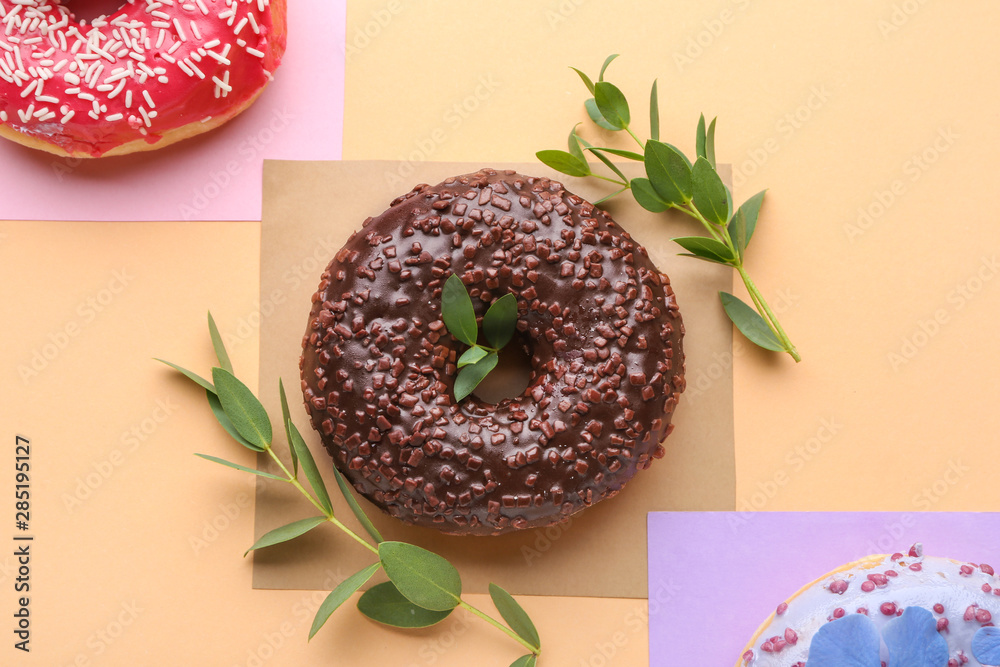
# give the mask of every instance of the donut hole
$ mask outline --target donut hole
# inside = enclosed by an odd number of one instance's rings
[[[533,371],[528,347],[520,340],[516,338],[500,351],[498,365],[473,391],[473,395],[485,403],[495,404],[523,395],[529,384],[533,375]]]
[[[103,16],[109,16],[118,12],[126,3],[121,0],[71,0],[68,2],[64,3],[71,12],[76,21],[92,24],[94,20]]]

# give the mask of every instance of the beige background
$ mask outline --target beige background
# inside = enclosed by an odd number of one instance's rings
[[[737,506],[764,509],[998,510],[1000,495],[993,473],[998,428],[996,324],[1000,295],[993,259],[1000,237],[994,211],[999,99],[994,78],[1000,55],[994,33],[1000,9],[986,0],[949,3],[916,0],[773,3],[746,1],[612,3],[581,0],[521,0],[475,7],[462,2],[359,0],[350,3],[345,154],[347,159],[527,161],[538,148],[561,146],[571,125],[582,118],[582,90],[568,64],[595,71],[608,51],[624,53],[609,73],[634,100],[644,100],[652,77],[660,77],[664,135],[690,151],[698,112],[719,115],[719,160],[734,163],[738,197],[771,188],[748,265],[805,357],[801,365],[755,352],[738,353],[735,362]],[[5,314],[0,401],[7,443],[18,433],[32,438],[35,473],[34,652],[27,659],[0,645],[3,664],[169,665],[181,661],[210,665],[506,665],[518,655],[512,643],[462,615],[437,630],[412,634],[385,631],[346,610],[307,645],[311,592],[252,590],[250,563],[239,556],[253,538],[249,483],[237,473],[214,468],[190,456],[192,451],[228,448],[194,391],[149,360],[154,354],[205,369],[211,361],[203,323],[206,308],[215,312],[240,371],[252,381],[257,373],[259,224],[99,224],[0,223],[0,283]],[[645,665],[647,658],[641,601],[525,597],[546,644],[542,665]],[[17,370],[74,322],[78,327],[37,376],[23,380]],[[0,554],[0,618],[12,618],[11,557]],[[97,473],[90,497],[70,510],[63,499]],[[114,271],[125,269],[128,284],[115,295]],[[11,465],[0,465],[0,488],[10,488]],[[108,301],[99,313],[87,304],[90,298]],[[472,112],[453,111],[471,96]]]

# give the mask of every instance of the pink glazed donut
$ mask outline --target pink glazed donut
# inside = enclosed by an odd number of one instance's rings
[[[284,52],[286,41],[286,0],[129,0],[115,13],[79,23],[69,9],[55,0],[0,0],[0,135],[27,146],[63,156],[101,157],[159,148],[220,126],[249,106],[268,83]]]

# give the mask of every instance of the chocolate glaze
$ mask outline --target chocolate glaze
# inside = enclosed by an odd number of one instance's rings
[[[323,273],[303,340],[302,389],[312,423],[338,467],[361,494],[396,518],[450,533],[487,535],[552,524],[621,490],[627,480],[665,452],[660,443],[672,431],[671,416],[684,387],[683,326],[668,279],[657,271],[643,249],[605,213],[551,180],[486,169],[433,186],[419,185],[354,234]],[[466,346],[450,336],[440,317],[441,287],[454,271],[464,280],[480,319],[492,301],[510,291],[518,298],[518,335],[512,343],[524,345],[534,373],[524,394],[491,406],[472,396],[456,404],[453,393],[457,359]]]

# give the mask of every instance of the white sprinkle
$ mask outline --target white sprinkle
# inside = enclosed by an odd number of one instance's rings
[[[64,59],[60,61],[53,67],[53,72],[57,72],[63,68],[69,61],[66,59]]]
[[[162,53],[161,58],[172,64],[176,64],[176,60],[170,54],[166,53]]]
[[[45,122],[50,120],[56,117],[56,113],[51,111],[37,118],[41,122]]]
[[[236,43],[241,47],[247,47],[247,43],[244,39],[240,38],[239,37],[236,41]]]
[[[100,92],[106,92],[110,91],[114,89],[114,85],[108,84],[99,84],[96,89]]]
[[[204,79],[206,77],[199,68],[192,62],[189,60],[186,62],[191,69],[200,79]]]
[[[38,80],[32,80],[30,84],[21,92],[20,97],[24,98],[31,94],[32,92],[38,84]]]
[[[77,96],[81,99],[94,102],[96,98],[92,94],[84,92],[80,92]]]
[[[209,12],[204,3],[203,0],[196,0],[196,3],[203,15],[208,16]]]
[[[75,114],[75,110],[70,110],[62,117],[60,121],[62,124],[66,124],[68,121],[72,119]]]
[[[241,31],[246,25],[248,21],[247,17],[244,17],[236,26],[233,31],[235,35],[239,35]]]
[[[185,60],[176,61],[178,66],[184,73],[190,77],[193,77],[194,75],[193,71],[188,67]]]
[[[144,107],[140,106],[139,111],[143,118],[144,124],[145,122],[146,127],[151,127],[151,122],[149,116],[146,111]]]
[[[124,119],[124,113],[116,113],[106,116],[105,120],[109,122],[114,122],[119,121]]]
[[[155,46],[156,50],[157,49],[161,48],[163,42],[166,34],[165,30],[160,29],[158,32],[157,40]]]
[[[212,49],[222,43],[219,39],[214,39],[208,42],[207,42],[203,45],[205,49]]]
[[[260,29],[256,21],[255,17],[253,13],[249,13],[248,16],[252,29],[256,34],[260,34]]]
[[[166,12],[158,11],[151,11],[151,15],[158,18],[169,21],[171,17]]]
[[[155,105],[149,94],[148,90],[143,89],[142,93],[145,100],[151,109],[155,109]]]
[[[206,123],[210,121],[212,118],[212,116],[207,116],[201,120],[202,123]]]
[[[168,54],[172,54],[181,46],[181,42],[179,41],[175,41],[167,52]]]
[[[7,113],[5,110],[0,110],[0,122],[7,122],[8,118]]]
[[[126,91],[125,100],[125,106],[130,109],[132,106],[132,92],[133,91],[130,90]]]
[[[49,103],[56,104],[59,102],[59,98],[55,97],[51,95],[36,95],[36,100],[43,102],[47,102]]]
[[[197,40],[201,41],[202,37],[199,30],[196,22],[192,20],[189,22],[192,32]]]
[[[168,84],[169,80],[167,76],[159,76],[157,79],[158,82],[162,84]]]
[[[248,54],[255,56],[259,58],[264,58],[266,54],[252,47],[248,47],[245,49]]]
[[[108,96],[109,99],[113,99],[119,95],[124,88],[127,80],[123,79],[119,81],[117,86]]]
[[[180,40],[186,42],[187,40],[186,36],[180,23],[178,19],[174,17],[173,24],[176,30]]]

